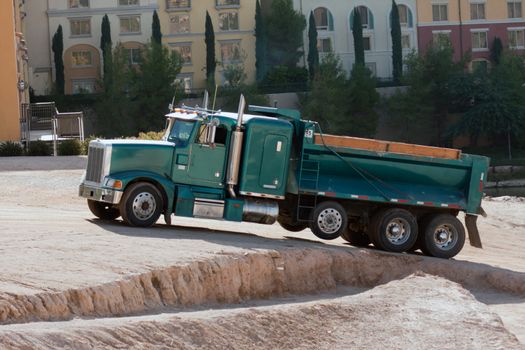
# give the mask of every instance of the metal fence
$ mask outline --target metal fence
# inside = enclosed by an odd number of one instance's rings
[[[53,147],[54,155],[57,156],[57,145],[59,141],[70,139],[77,139],[84,140],[84,135],[83,112],[77,112],[59,113],[54,102],[45,102],[41,103],[25,103],[21,105],[21,114],[20,118],[21,134],[21,141],[29,146],[30,142],[39,140],[53,142]]]

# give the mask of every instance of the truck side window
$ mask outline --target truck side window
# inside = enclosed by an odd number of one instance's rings
[[[221,125],[216,128],[215,142],[217,144],[224,145],[226,144],[227,134],[228,133],[227,128],[222,125]]]
[[[192,132],[194,126],[194,122],[183,121],[178,119],[174,124],[169,137],[169,141],[174,142],[176,146],[186,146],[188,142]]]

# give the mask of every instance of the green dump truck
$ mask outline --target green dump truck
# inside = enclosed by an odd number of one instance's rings
[[[380,249],[393,252],[402,252],[420,249],[427,255],[443,258],[453,257],[461,250],[465,241],[465,229],[456,216],[463,211],[471,245],[482,247],[475,219],[484,212],[480,205],[489,162],[486,157],[463,154],[457,150],[328,135],[323,135],[317,122],[302,120],[298,111],[265,107],[249,106],[250,114],[244,114],[245,106],[242,98],[238,113],[213,112],[205,109],[182,107],[167,115],[167,128],[163,141],[96,140],[90,143],[87,169],[79,189],[80,196],[85,197],[93,214],[101,219],[112,220],[120,216],[128,225],[146,227],[154,225],[162,214],[169,225],[173,215],[177,216],[272,224],[278,221],[285,230],[299,231],[309,228],[318,237],[329,240],[341,237],[356,246],[374,245]]]

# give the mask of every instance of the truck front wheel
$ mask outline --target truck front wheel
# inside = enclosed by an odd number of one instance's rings
[[[347,228],[348,220],[346,212],[341,204],[331,201],[323,202],[317,205],[312,214],[312,219],[310,224],[310,228],[315,235],[321,239],[330,240],[338,238]]]
[[[96,201],[88,199],[87,201],[90,211],[97,217],[103,220],[113,220],[119,217],[120,213],[119,209],[107,203],[101,202]]]
[[[133,226],[148,227],[154,224],[159,218],[163,208],[163,203],[162,196],[158,189],[153,184],[141,182],[131,185],[125,192],[120,204],[120,212],[125,223]]]
[[[424,225],[421,239],[420,240],[420,249],[426,254],[434,257],[448,259],[453,257],[459,253],[463,247],[465,240],[465,230],[461,222],[454,216],[447,214],[440,214],[428,218]]]
[[[391,209],[381,210],[372,217],[371,225],[369,225],[369,231],[368,235],[375,246],[383,250],[393,252],[404,252],[413,247],[417,239],[418,231],[417,219],[407,210],[396,208],[389,208]]]

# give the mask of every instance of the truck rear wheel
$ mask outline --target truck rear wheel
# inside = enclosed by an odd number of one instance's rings
[[[459,253],[464,246],[465,238],[465,230],[461,222],[455,217],[449,214],[439,214],[430,217],[425,221],[422,234],[423,235],[420,240],[420,249],[426,254],[434,257],[448,259],[453,257]]]
[[[141,182],[132,185],[126,190],[120,204],[120,210],[123,220],[128,224],[133,226],[148,227],[154,224],[159,218],[163,208],[163,203],[162,196],[158,189],[153,184]]]
[[[100,202],[88,199],[87,201],[90,211],[97,217],[103,220],[113,220],[119,217],[120,213],[119,209],[108,203]]]
[[[369,230],[368,235],[375,246],[383,250],[393,252],[404,252],[413,247],[417,239],[418,231],[417,221],[413,214],[404,209],[394,208],[381,210],[372,217],[371,225],[369,225]]]
[[[310,228],[315,235],[321,239],[330,240],[338,238],[347,228],[348,220],[346,212],[341,204],[331,201],[323,202],[317,205],[312,214]]]

